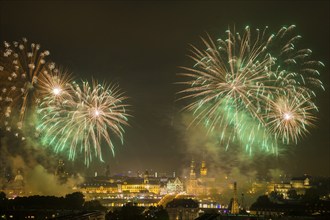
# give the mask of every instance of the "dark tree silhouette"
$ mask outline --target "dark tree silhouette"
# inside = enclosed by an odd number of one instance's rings
[[[145,208],[136,206],[136,204],[130,203],[125,204],[120,210],[116,210],[113,212],[111,212],[107,213],[106,218],[106,220],[115,220],[113,219],[120,220],[144,220],[144,217],[142,213],[145,210],[143,209]]]
[[[1,191],[0,194],[0,202],[2,202],[6,200],[7,198],[6,199],[6,194],[5,193]]]
[[[267,195],[262,195],[258,197],[256,202],[251,205],[251,210],[256,209],[260,207],[270,207],[274,206],[275,203],[272,202]]]
[[[283,199],[284,199],[282,194],[272,191],[269,196],[269,198],[272,202],[276,202],[283,201]]]
[[[115,211],[110,211],[105,215],[105,219],[108,220],[120,220],[120,211],[118,210],[113,210]]]
[[[319,201],[319,192],[314,188],[310,188],[309,190],[308,188],[302,198],[303,202],[310,203],[317,203],[315,202]]]
[[[90,210],[106,211],[107,209],[107,208],[103,206],[102,205],[98,200],[93,200],[91,201],[87,201],[85,202],[83,208],[84,206],[84,210],[92,211]]]
[[[299,195],[297,194],[296,190],[289,190],[287,193],[289,199],[291,199],[295,200],[299,199]]]
[[[169,216],[167,211],[162,207],[164,206],[156,206],[158,207],[150,206],[146,212],[144,212],[144,219],[148,220],[150,219],[165,220],[169,220]]]
[[[75,193],[68,194],[65,196],[66,202],[69,208],[72,209],[82,209],[85,199],[84,201],[84,195],[80,192],[73,192]]]
[[[27,197],[17,197],[13,199],[8,200],[4,192],[0,192],[0,211],[5,210],[9,211],[12,210],[22,210],[26,209],[43,210],[84,210],[84,208],[88,210],[106,210],[98,201],[93,201],[87,202],[85,206],[83,206],[85,201],[84,200],[84,195],[80,192],[75,192],[71,194],[67,194],[65,197],[45,196],[35,195]]]
[[[1,191],[0,194],[0,210],[5,210],[7,205],[7,200],[9,199],[6,198],[6,194],[5,193]]]

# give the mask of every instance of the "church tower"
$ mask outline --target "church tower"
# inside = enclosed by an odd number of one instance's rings
[[[237,185],[235,181],[234,183],[234,194],[232,202],[231,210],[231,214],[239,214],[239,207],[237,195]]]
[[[195,170],[194,160],[192,159],[190,167],[190,176],[186,183],[187,183],[186,187],[188,195],[189,194],[196,194],[197,184],[197,180]]]
[[[62,184],[66,182],[68,178],[68,174],[65,170],[65,165],[63,160],[59,160],[58,163],[58,165],[55,172],[55,175],[60,182]]]
[[[207,175],[207,170],[205,161],[203,160],[201,164],[201,166],[200,173],[201,177],[206,177]]]
[[[190,167],[190,179],[192,180],[196,179],[196,174],[194,168],[194,160],[192,159]]]
[[[55,174],[57,176],[61,176],[65,173],[64,162],[63,160],[59,160],[58,163],[58,165],[56,169]]]
[[[16,175],[12,184],[12,188],[14,192],[14,194],[19,195],[24,195],[24,180],[23,176],[21,172],[22,171],[18,169],[17,171],[17,175]]]
[[[146,170],[144,174],[144,184],[149,184],[149,172]]]

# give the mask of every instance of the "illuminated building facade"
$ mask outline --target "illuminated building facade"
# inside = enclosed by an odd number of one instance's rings
[[[305,194],[306,190],[307,189],[311,188],[310,181],[310,177],[306,176],[303,177],[293,178],[292,178],[290,182],[290,183],[292,187],[297,193],[298,195],[302,195]]]
[[[270,184],[270,185],[268,188],[268,193],[272,192],[273,191],[279,194],[283,195],[284,200],[285,199],[288,199],[288,192],[291,190],[295,190],[298,196],[299,195],[304,195],[307,189],[311,188],[310,181],[310,177],[308,176],[304,176],[302,177],[295,177],[290,180],[290,182],[274,183]]]
[[[182,181],[177,177],[174,179],[169,179],[166,185],[166,189],[167,193],[172,194],[179,193],[183,192],[183,188],[184,188]]]
[[[107,194],[111,194],[118,193],[118,187],[117,183],[113,183],[106,181],[99,182],[101,181],[97,182],[86,182],[82,184],[81,185],[79,190],[85,195],[87,201],[88,200],[100,197],[103,195]]]
[[[98,199],[104,206],[111,207],[118,207],[122,206],[128,202],[132,202],[137,204],[137,206],[156,206],[162,197],[160,194],[161,184],[161,178],[153,178],[149,176],[148,172],[144,172],[143,178],[139,177],[120,177],[116,178],[102,177],[95,177],[91,178],[84,183],[80,185],[80,190],[84,195],[86,200],[91,200]]]
[[[128,179],[121,184],[119,184],[119,192],[132,193],[139,193],[148,192],[156,194],[159,194],[160,192],[160,184],[156,181],[150,181],[146,182],[142,179],[138,178],[131,178],[129,179]]]
[[[216,182],[214,177],[212,177],[208,176],[207,168],[206,166],[206,162],[202,160],[199,177],[196,176],[195,168],[195,164],[194,160],[191,161],[190,170],[190,174],[189,178],[186,183],[186,190],[188,194],[197,195],[197,196],[202,195],[209,195],[212,189],[216,190],[217,186]]]
[[[149,174],[147,170],[142,178],[129,178],[127,179],[119,185],[119,192],[134,193],[141,193],[146,192],[150,193],[159,194],[160,192],[160,184],[158,180],[152,179],[149,178]]]

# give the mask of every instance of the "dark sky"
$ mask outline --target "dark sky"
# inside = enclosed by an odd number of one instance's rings
[[[92,76],[100,81],[118,82],[129,97],[133,117],[130,121],[131,127],[126,129],[124,146],[118,145],[116,149],[116,157],[108,160],[114,172],[121,170],[154,169],[161,171],[169,171],[178,170],[186,165],[191,155],[186,155],[183,138],[174,126],[183,103],[175,102],[178,86],[173,84],[178,80],[176,74],[180,71],[179,66],[191,65],[191,61],[186,56],[189,52],[189,44],[201,45],[200,38],[207,32],[214,37],[222,37],[229,24],[241,28],[249,25],[254,28],[268,26],[276,31],[283,25],[295,24],[305,46],[312,49],[314,58],[323,61],[326,66],[322,71],[321,79],[325,85],[326,91],[318,93],[317,104],[320,108],[319,117],[316,128],[311,130],[311,134],[290,151],[290,155],[285,157],[286,163],[279,163],[279,167],[297,175],[308,173],[315,175],[330,175],[329,106],[329,1],[220,1],[216,2],[206,1],[158,1],[137,2],[75,1],[70,2],[52,1],[33,2],[29,1],[0,1],[0,40],[14,41],[26,36],[31,41],[39,43],[51,52],[51,59],[73,72],[77,77],[90,80]]]

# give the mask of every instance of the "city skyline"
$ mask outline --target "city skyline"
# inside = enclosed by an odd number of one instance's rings
[[[95,159],[88,169],[77,162],[65,162],[73,169],[92,171],[104,169],[109,164],[113,173],[123,170],[142,170],[151,169],[165,171],[176,171],[178,176],[188,169],[192,158],[196,161],[205,160],[214,172],[228,172],[237,167],[241,173],[255,171],[266,173],[271,169],[280,169],[295,176],[307,173],[314,176],[330,176],[329,105],[329,21],[329,2],[320,1],[310,2],[305,1],[297,2],[238,2],[188,2],[184,1],[172,2],[64,2],[19,2],[1,1],[0,6],[0,40],[11,42],[26,37],[31,42],[40,43],[42,48],[49,50],[53,61],[67,69],[79,78],[89,81],[93,78],[101,81],[118,83],[128,97],[132,116],[129,120],[130,126],[125,129],[124,144],[116,143],[114,158],[109,150],[104,152],[104,164]],[[228,26],[235,26],[241,31],[247,24],[253,28],[261,28],[268,26],[273,30],[278,30],[281,26],[295,24],[298,33],[302,35],[301,45],[312,49],[314,58],[323,62],[325,66],[321,71],[320,78],[324,85],[326,91],[318,91],[316,101],[319,111],[314,128],[309,129],[310,133],[300,141],[297,146],[288,146],[286,151],[277,157],[270,155],[261,155],[253,157],[246,156],[236,149],[224,150],[224,146],[216,146],[206,132],[197,126],[186,127],[191,119],[189,114],[181,111],[184,105],[178,99],[177,93],[180,89],[177,74],[181,72],[180,66],[188,66],[192,64],[188,57],[191,44],[203,49],[200,37],[205,37],[207,33],[214,38],[223,36]],[[54,156],[55,164],[58,157],[67,160],[66,155]],[[271,13],[263,8],[270,8],[276,13]],[[15,156],[18,152],[13,149],[10,153]]]

